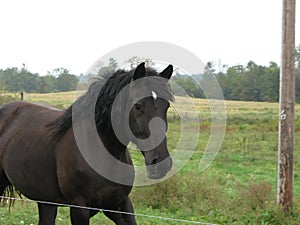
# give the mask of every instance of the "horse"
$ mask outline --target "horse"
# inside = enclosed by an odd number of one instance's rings
[[[11,102],[0,107],[0,192],[1,196],[13,195],[12,190],[16,190],[24,196],[37,202],[39,216],[38,225],[54,225],[57,213],[57,207],[64,204],[70,206],[70,217],[72,225],[88,225],[91,217],[103,209],[103,213],[117,225],[136,224],[132,202],[128,196],[132,189],[135,176],[134,168],[127,145],[131,142],[135,143],[142,154],[147,168],[146,173],[149,179],[159,179],[165,176],[172,168],[172,159],[168,151],[166,138],[167,126],[167,111],[174,98],[168,81],[172,75],[173,69],[172,65],[167,66],[160,74],[156,69],[145,67],[144,61],[134,69],[128,70],[119,70],[93,82],[82,96],[75,100],[71,106],[63,111],[43,104],[21,101]],[[113,179],[94,168],[85,157],[75,137],[75,127],[85,123],[91,116],[94,124],[97,138],[104,144],[94,148],[83,149],[85,152],[96,151],[98,155],[92,158],[97,165],[101,165],[107,173],[121,179]],[[148,145],[143,142],[153,136],[150,124],[157,117],[165,123],[157,129],[164,136],[156,139],[161,141],[153,145]],[[78,132],[84,142],[90,142],[85,140],[91,133],[83,129]],[[110,157],[114,158],[117,163],[105,162]],[[128,124],[129,130],[124,129],[123,123]],[[114,106],[117,98],[122,100]],[[161,82],[152,82],[156,78]],[[120,139],[116,133],[122,134]],[[48,203],[53,202],[58,203],[58,205]],[[120,167],[118,163],[127,167]],[[102,152],[108,153],[109,157]],[[126,91],[122,92],[126,87]],[[122,179],[125,175],[126,179]]]

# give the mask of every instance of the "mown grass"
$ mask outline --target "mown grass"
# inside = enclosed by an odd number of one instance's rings
[[[300,218],[300,181],[299,177],[300,169],[300,118],[296,115],[295,127],[294,164],[294,205],[291,213],[286,213],[276,205],[277,176],[278,116],[278,103],[267,103],[226,101],[227,119],[226,134],[219,153],[209,168],[203,172],[199,172],[199,163],[206,147],[210,134],[211,121],[209,106],[206,100],[193,99],[194,106],[199,113],[200,123],[200,136],[197,147],[188,163],[173,177],[161,183],[143,187],[134,187],[131,196],[136,213],[212,223],[221,224],[299,224]],[[38,217],[35,203],[17,201],[10,214],[7,207],[0,207],[0,224],[37,224]],[[65,108],[70,105],[74,98],[74,92],[39,95],[40,94],[26,94],[25,99],[32,101],[42,101],[60,108]],[[169,123],[168,144],[171,152],[176,146],[180,135],[180,123],[177,112],[171,107],[169,117]],[[181,224],[178,222],[166,221],[159,219],[137,216],[138,224]],[[58,225],[70,224],[68,208],[60,208],[57,220]],[[92,219],[91,224],[113,224],[100,212]],[[139,152],[131,151],[135,163],[142,165],[143,158]],[[296,112],[300,111],[300,105],[296,105]]]

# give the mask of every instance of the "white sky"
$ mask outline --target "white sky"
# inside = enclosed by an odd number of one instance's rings
[[[31,72],[36,72],[42,75],[55,68],[64,67],[76,74],[84,73],[99,57],[118,47],[135,42],[146,41],[161,41],[176,44],[192,52],[205,62],[213,60],[220,60],[224,64],[234,65],[239,63],[245,65],[250,59],[261,65],[268,65],[269,60],[280,63],[281,23],[282,0],[187,0],[183,1],[159,0],[144,1],[138,0],[115,1],[117,0],[101,1],[97,0],[71,1],[53,0],[49,1],[19,0],[0,1],[0,68],[4,69],[11,66],[22,67],[23,62]],[[295,10],[298,14],[296,22],[296,31],[299,26],[300,3]],[[300,44],[300,36],[296,32],[296,45]]]

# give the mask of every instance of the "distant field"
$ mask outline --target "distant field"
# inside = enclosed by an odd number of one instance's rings
[[[25,96],[25,100],[33,102],[42,102],[47,103],[56,107],[63,109],[65,109],[72,104],[76,97],[76,92],[64,92],[62,93],[50,93],[44,94],[26,93]]]
[[[273,224],[299,224],[300,218],[300,122],[299,114],[300,104],[296,105],[295,137],[294,156],[295,167],[294,194],[294,207],[292,213],[287,215],[282,212],[276,205],[277,171],[278,119],[278,103],[226,101],[227,124],[225,137],[221,148],[215,160],[207,170],[201,173],[198,167],[210,135],[210,110],[207,101],[202,99],[192,99],[200,120],[200,136],[196,150],[189,161],[177,175],[160,184],[144,187],[134,187],[131,197],[134,205],[136,213],[168,217],[219,224],[258,224],[262,225]],[[17,202],[10,214],[5,206],[0,208],[0,224],[37,224],[37,212],[35,204]],[[75,100],[75,91],[65,93],[37,94],[25,94],[26,101],[44,102],[63,109],[67,108]],[[171,152],[176,145],[180,134],[180,122],[175,109],[170,107],[169,121],[168,144]],[[160,219],[141,217],[137,217],[138,224],[180,224],[177,222],[167,222]],[[58,225],[70,224],[67,208],[61,208],[57,220]],[[91,225],[102,224],[113,224],[100,213],[92,219]],[[135,164],[143,164],[143,158],[137,151],[131,151]],[[191,103],[186,105],[187,116],[191,109]],[[176,100],[186,102],[181,97]]]
[[[227,114],[231,115],[236,114],[242,115],[243,114],[261,113],[265,114],[270,113],[278,113],[279,103],[254,102],[234,101],[225,101]],[[26,93],[25,96],[25,100],[35,102],[44,102],[55,106],[59,106],[62,108],[67,108],[77,97],[84,93],[80,92],[71,91],[73,92],[51,93],[44,94]],[[192,99],[195,105],[197,110],[208,110],[209,106],[206,99],[197,99]],[[300,110],[300,106],[298,103],[296,106],[296,111]]]

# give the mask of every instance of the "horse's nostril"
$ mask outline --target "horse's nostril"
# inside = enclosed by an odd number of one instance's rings
[[[157,163],[157,159],[156,158],[154,159],[153,160],[151,164],[152,165],[156,164]]]

